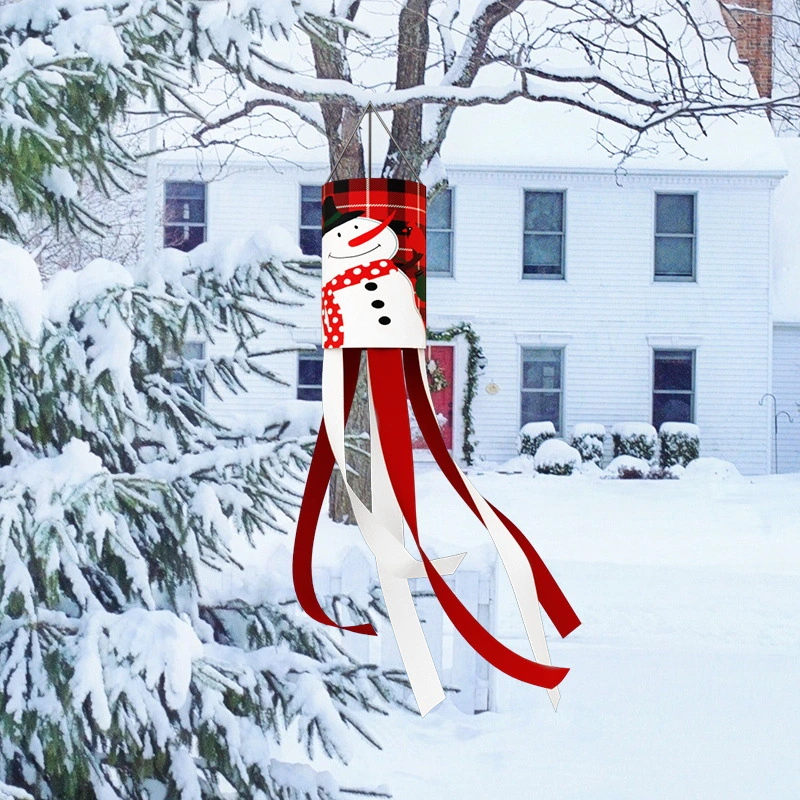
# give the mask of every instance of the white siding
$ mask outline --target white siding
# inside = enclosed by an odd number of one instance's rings
[[[611,174],[510,172],[463,169],[449,172],[455,191],[455,252],[453,277],[428,277],[429,327],[438,329],[462,320],[471,321],[480,336],[488,360],[474,408],[479,455],[493,462],[513,456],[520,417],[520,346],[565,347],[564,420],[567,435],[577,422],[651,421],[652,346],[696,350],[695,422],[701,426],[701,453],[730,459],[745,473],[764,473],[769,463],[768,427],[758,401],[769,385],[770,179],[715,176],[626,176],[620,186]],[[279,224],[297,232],[300,183],[324,182],[324,173],[287,172],[282,176],[263,168],[234,174],[214,183],[210,191],[210,237],[251,234],[264,224]],[[521,278],[523,189],[557,189],[566,191],[566,281]],[[653,282],[654,193],[658,191],[697,192],[697,283]],[[272,362],[292,388],[253,383],[253,395],[225,401],[224,410],[244,411],[295,395],[296,355],[283,355]],[[302,328],[293,335],[279,331],[269,340],[275,347],[318,336],[317,300],[286,314]],[[495,396],[483,391],[491,380],[501,388]]]
[[[296,233],[299,229],[299,183],[323,183],[325,175],[312,173],[310,177],[288,178],[270,169],[237,168],[220,174],[215,170],[200,171],[193,165],[165,163],[160,166],[161,180],[208,180],[208,239],[212,241],[227,237],[248,237],[274,224]],[[298,358],[296,353],[282,353],[261,361],[288,385],[269,381],[259,376],[244,376],[247,392],[235,394],[223,389],[221,401],[207,391],[206,402],[212,412],[223,418],[241,415],[257,418],[276,403],[296,398]],[[275,316],[295,324],[293,329],[273,327],[263,341],[264,349],[295,347],[320,341],[318,304],[316,297],[299,308],[271,309]],[[232,334],[217,337],[208,347],[208,355],[230,354],[236,343]]]
[[[454,278],[429,278],[430,326],[465,316],[473,321],[483,341],[489,364],[484,377],[501,386],[497,396],[480,392],[475,406],[479,452],[491,460],[511,456],[519,423],[520,345],[565,346],[564,421],[567,434],[577,422],[649,421],[651,416],[652,345],[697,349],[695,420],[702,428],[702,453],[730,459],[746,472],[764,472],[767,464],[767,442],[763,411],[757,403],[768,385],[769,345],[769,184],[717,178],[627,178],[621,188],[611,176],[451,173],[456,189],[456,272]],[[698,283],[653,282],[653,197],[656,190],[698,192]],[[523,188],[566,190],[566,281],[523,280],[521,276]]]
[[[773,392],[777,401],[777,411],[785,411],[792,417],[792,423],[782,413],[778,419],[778,433],[777,464],[779,473],[800,471],[800,325],[776,325],[773,338]],[[769,411],[773,411],[771,401],[764,402],[770,402]]]

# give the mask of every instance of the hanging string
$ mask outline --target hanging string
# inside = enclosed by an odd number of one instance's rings
[[[367,107],[367,139],[368,161],[368,167],[366,181],[366,212],[368,218],[370,215],[370,192],[371,184],[372,162],[372,120],[373,108],[371,102]]]
[[[376,116],[386,132],[389,138],[394,144],[397,150],[397,151],[404,161],[415,179],[417,183],[422,183],[418,174],[393,136],[378,112],[376,110]],[[368,107],[368,108],[372,106],[371,102]]]
[[[341,161],[361,126],[366,115],[367,118],[367,163],[365,185],[366,215],[370,216],[371,204],[371,182],[373,167],[373,154],[372,117],[374,113],[390,140],[394,145],[398,154],[402,158],[418,185],[415,207],[416,224],[419,229],[422,224],[422,208],[426,199],[425,192],[419,175],[401,148],[372,102],[370,100],[358,119],[338,157],[325,183],[329,183],[333,179]]]
[[[326,183],[331,181],[344,155],[347,151],[365,116],[372,106],[370,102],[362,113],[353,129],[333,167],[326,181]]]
[[[369,166],[368,177],[371,177],[371,125],[372,113],[374,113],[411,173],[417,182],[421,183],[420,177],[391,133],[389,129],[376,109],[370,101],[359,118],[354,128],[345,144],[328,177],[326,183],[331,181],[343,157],[365,117],[369,114],[368,123],[368,150]]]

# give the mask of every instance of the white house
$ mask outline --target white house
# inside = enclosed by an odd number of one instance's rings
[[[478,333],[486,359],[473,409],[478,457],[497,463],[514,455],[519,427],[529,421],[550,419],[566,438],[577,422],[690,421],[701,426],[701,454],[729,459],[747,474],[772,470],[772,412],[762,400],[783,368],[773,365],[772,290],[772,214],[774,190],[786,171],[784,159],[766,120],[715,121],[705,139],[689,143],[694,158],[662,146],[656,157],[630,159],[621,170],[595,142],[596,122],[563,107],[514,103],[503,109],[476,108],[458,111],[443,156],[452,189],[431,204],[429,224],[428,326],[438,332],[466,321]],[[263,159],[208,172],[195,161],[161,161],[159,168],[167,211],[164,241],[188,248],[204,239],[253,234],[268,220],[291,231],[309,253],[318,247],[319,187],[329,173],[324,162],[276,169]],[[310,353],[278,355],[273,364],[290,386],[253,385],[253,392],[223,401],[225,411],[253,414],[284,400],[319,398],[320,356]],[[467,343],[459,336],[449,345],[438,343],[430,353],[447,377],[448,387],[433,395],[449,422],[444,431],[456,455],[461,455],[463,439],[462,400],[466,375]],[[274,347],[320,343],[318,300],[288,314],[297,328],[275,332]],[[774,340],[777,358],[786,330],[777,325]]]
[[[782,138],[777,139],[785,158],[789,172],[775,192],[774,232],[775,236],[774,251],[775,255],[773,317],[774,324],[772,398],[767,398],[774,420],[773,429],[776,440],[775,454],[776,472],[800,471],[800,224],[800,137]]]

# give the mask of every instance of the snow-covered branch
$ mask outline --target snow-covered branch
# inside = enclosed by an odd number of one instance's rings
[[[327,139],[333,164],[360,113],[370,102],[380,111],[393,111],[392,134],[417,171],[440,152],[456,108],[505,104],[520,98],[575,107],[627,129],[629,146],[651,130],[660,129],[669,137],[691,125],[702,136],[706,117],[800,110],[800,91],[794,85],[759,98],[750,73],[738,61],[734,44],[720,10],[700,1],[659,0],[633,6],[596,0],[542,0],[536,3],[501,0],[401,0],[394,2],[394,14],[377,13],[369,0],[337,5],[336,18],[317,14],[305,17],[291,34],[291,47],[269,54],[252,41],[246,61],[232,59],[217,47],[210,60],[243,81],[243,90],[229,93],[223,107],[195,129],[199,137],[213,130],[215,141],[225,141],[225,132],[246,119],[257,126],[265,111],[285,112]],[[404,175],[406,167],[390,145],[382,174]],[[357,139],[345,159],[349,173],[363,156]],[[730,7],[740,15],[745,9]],[[349,25],[338,25],[345,16]]]
[[[232,4],[211,0],[21,0],[0,6],[0,193],[14,202],[0,202],[0,235],[18,235],[25,216],[43,217],[58,225],[79,225],[101,233],[103,224],[81,200],[77,186],[88,181],[103,190],[124,185],[120,172],[136,172],[136,155],[124,147],[114,130],[133,102],[145,103],[153,96],[163,109],[168,99],[185,98],[202,62],[219,49],[234,63],[246,64],[253,44],[264,51],[269,43],[284,37],[303,19],[308,10],[306,2],[255,0]]]

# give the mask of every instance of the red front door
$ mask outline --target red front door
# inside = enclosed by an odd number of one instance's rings
[[[448,448],[452,451],[453,443],[453,410],[454,388],[454,345],[434,345],[426,348],[426,356],[428,380],[432,395],[434,409],[440,424],[442,436]],[[414,447],[420,449],[425,448],[424,442],[416,431],[413,442]]]

